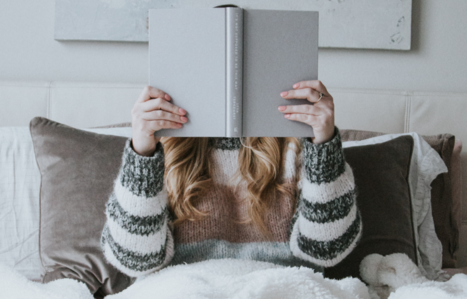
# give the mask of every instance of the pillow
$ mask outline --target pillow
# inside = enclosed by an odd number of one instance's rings
[[[33,281],[40,282],[42,269],[38,248],[39,236],[39,198],[41,177],[35,157],[29,126],[18,126],[16,127],[0,127],[0,200],[1,204],[0,215],[0,263],[11,267],[18,273]],[[111,127],[103,129],[82,129],[89,131],[103,134],[123,136],[131,136],[131,130],[115,127]]]
[[[455,253],[458,250],[459,230],[458,224],[454,221],[454,217],[452,209],[453,205],[453,200],[451,176],[452,176],[451,160],[455,141],[455,136],[448,134],[442,134],[434,136],[422,136],[440,155],[448,169],[448,172],[440,174],[433,181],[431,185],[431,198],[432,210],[436,233],[443,246],[442,254],[443,258],[442,265],[443,268],[453,268],[457,267],[457,263]]]
[[[355,180],[357,195],[357,205],[360,211],[362,222],[362,236],[354,250],[336,266],[324,269],[324,276],[329,278],[340,279],[350,276],[360,278],[359,267],[363,258],[370,254],[375,253],[386,255],[393,253],[404,253],[417,264],[417,250],[414,233],[409,182],[409,175],[414,141],[411,136],[401,136],[392,140],[377,144],[348,147],[344,149],[345,160],[352,168]]]
[[[454,178],[460,178],[459,162],[453,167],[452,158],[454,154],[455,136],[448,134],[439,134],[437,135],[420,135],[440,156],[447,167],[448,171],[438,175],[431,183],[431,202],[436,234],[442,245],[442,268],[453,268],[457,267],[457,256],[459,236],[460,221],[459,206],[462,200],[458,182]],[[342,141],[360,140],[382,135],[385,133],[367,131],[351,130],[342,130]],[[431,171],[431,167],[427,169],[419,169],[423,173]],[[460,156],[459,144],[457,151]],[[419,165],[420,168],[425,165]]]
[[[32,142],[28,126],[21,127],[0,127],[0,253],[0,263],[11,267],[17,272],[29,279],[35,281],[40,281],[40,273],[42,268],[39,257],[38,250],[39,226],[39,206],[40,174],[36,164]]]
[[[462,219],[462,188],[462,175],[461,162],[462,142],[456,138],[451,160],[451,177],[452,187],[453,203],[452,208],[453,220],[455,224],[459,229],[459,237],[458,242],[459,246],[454,252],[454,256],[458,267],[463,256],[459,256],[460,252],[461,233]],[[467,254],[465,251],[464,254]]]
[[[431,183],[439,174],[447,171],[447,167],[437,152],[417,133],[411,132],[412,133],[390,134],[386,134],[360,141],[351,141],[343,142],[344,148],[351,146],[381,143],[402,136],[409,135],[413,137],[414,141],[414,148],[409,177],[409,183],[411,195],[414,219],[415,235],[417,244],[418,266],[423,275],[432,280],[445,280],[444,272],[441,270],[442,266],[442,245],[435,231],[433,218],[431,208]]]
[[[84,282],[95,296],[102,296],[119,292],[131,285],[135,279],[124,274],[106,262],[100,247],[100,235],[105,222],[105,205],[111,193],[114,180],[118,174],[124,147],[127,137],[105,135],[78,129],[41,117],[34,117],[29,124],[37,162],[41,175],[39,252],[44,270],[41,282],[46,283],[61,278],[71,278]]]

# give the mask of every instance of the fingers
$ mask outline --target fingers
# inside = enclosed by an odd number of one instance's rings
[[[285,92],[282,92],[281,95],[284,99],[308,99],[309,102],[315,103],[319,101],[319,95],[320,95],[319,91],[317,91],[311,88],[307,87],[307,88],[298,89],[294,90],[290,90]]]
[[[313,103],[314,103],[319,101],[320,93],[320,92],[308,87],[304,88],[295,90],[291,90],[284,92],[281,93],[281,96],[286,99],[293,99],[291,98],[298,99],[309,99],[307,100]]]
[[[161,110],[152,110],[154,111],[144,112],[141,117],[141,118],[145,120],[151,121],[156,120],[167,120],[178,123],[186,123],[188,119],[184,116],[177,115],[172,113]]]
[[[187,112],[183,109],[165,100],[160,98],[155,98],[157,99],[152,99],[147,101],[140,104],[141,105],[141,109],[145,112],[147,112],[155,110],[162,110],[170,112],[179,115],[185,115]]]
[[[280,112],[287,113],[294,113],[307,114],[318,115],[322,114],[322,108],[312,105],[289,105],[287,106],[279,106],[278,109]]]
[[[157,131],[161,129],[169,129],[173,128],[174,129],[181,128],[183,124],[167,120],[163,120],[157,119],[159,120],[154,120],[148,121],[148,123],[153,132],[154,131]]]
[[[152,98],[159,98],[164,99],[168,101],[171,99],[169,95],[163,91],[157,88],[150,86],[146,86],[141,93],[138,99],[137,98],[137,102],[141,103],[149,100]]]
[[[311,126],[314,126],[311,124],[316,123],[317,119],[318,121],[319,116],[306,114],[301,114],[296,113],[292,114],[286,114],[285,116],[287,119],[301,122],[305,123]]]
[[[301,122],[309,125],[314,128],[317,128],[321,126],[325,119],[322,115],[316,115],[304,114],[294,113],[292,114],[285,114],[285,117],[290,120]]]
[[[288,106],[279,106],[279,111],[284,113],[284,117],[290,120],[302,122],[311,126],[314,128],[319,128],[323,122],[325,122],[327,118],[330,118],[327,114],[325,109],[312,105],[290,105]]]
[[[293,86],[294,89],[311,88],[317,91],[322,93],[326,96],[330,96],[330,95],[323,83],[319,80],[309,80],[305,81],[302,81],[298,82],[295,84]]]

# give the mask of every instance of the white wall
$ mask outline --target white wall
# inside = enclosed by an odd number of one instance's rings
[[[412,41],[412,50],[408,51],[329,49],[319,49],[319,79],[329,87],[366,88],[377,88],[436,91],[467,92],[467,0],[413,0]],[[76,81],[147,83],[147,43],[88,42],[60,42],[54,40],[54,0],[0,0],[0,80],[29,80]]]

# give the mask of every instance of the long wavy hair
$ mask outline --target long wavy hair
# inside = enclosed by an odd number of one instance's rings
[[[298,156],[302,150],[300,141],[293,137],[247,137],[242,140],[243,145],[239,150],[237,171],[229,180],[244,179],[247,184],[247,198],[242,199],[247,201],[248,211],[248,218],[244,221],[237,221],[237,223],[254,223],[265,238],[269,239],[273,236],[268,230],[263,219],[274,200],[278,192],[293,199],[294,211],[296,207],[296,188],[299,175],[294,176],[294,180],[280,180],[281,176],[285,170],[285,156],[290,144],[294,144],[295,164],[296,170],[298,165]],[[212,184],[211,173],[212,163],[209,158],[212,148],[207,137],[186,138],[174,137],[162,137],[160,142],[164,145],[165,161],[165,172],[164,177],[167,188],[169,205],[174,221],[172,225],[177,226],[186,221],[196,221],[205,218],[209,214],[195,208],[196,199],[206,194]]]

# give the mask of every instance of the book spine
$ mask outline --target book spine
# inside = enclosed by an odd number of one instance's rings
[[[243,9],[228,7],[226,9],[226,132],[225,137],[242,137],[242,89],[243,43]]]

